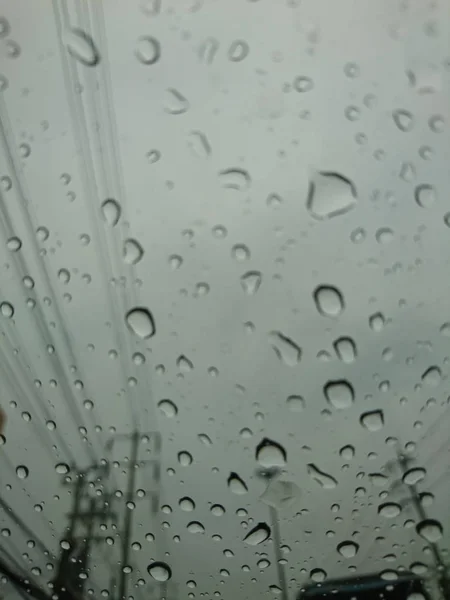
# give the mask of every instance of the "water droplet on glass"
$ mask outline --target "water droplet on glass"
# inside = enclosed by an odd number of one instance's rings
[[[212,445],[212,441],[210,437],[207,435],[203,433],[199,433],[197,437],[198,437],[199,441],[206,446],[210,446]]]
[[[155,38],[150,36],[143,36],[138,39],[135,54],[137,58],[142,64],[147,65],[152,65],[156,63],[160,58],[161,50],[159,41]]]
[[[187,466],[191,465],[193,460],[192,456],[189,452],[185,451],[182,451],[178,453],[178,461],[181,466]]]
[[[362,414],[360,418],[360,424],[364,427],[369,431],[374,432],[380,430],[384,425],[384,416],[382,410],[376,410],[372,411],[369,411]]]
[[[152,314],[147,308],[141,307],[135,307],[126,314],[125,320],[129,328],[138,338],[145,339],[151,337],[155,334],[155,326]]]
[[[324,316],[331,317],[338,317],[343,311],[345,306],[343,297],[340,291],[336,287],[325,285],[321,285],[314,290],[313,295],[318,312]]]
[[[47,240],[49,236],[49,230],[45,227],[38,227],[36,231],[36,236],[38,240],[38,241],[43,242]]]
[[[22,245],[22,243],[21,239],[15,236],[10,238],[7,241],[7,247],[9,251],[15,252],[21,249]]]
[[[170,266],[173,270],[177,270],[178,269],[182,266],[183,262],[182,256],[178,255],[171,255],[169,258],[169,262]]]
[[[378,508],[378,514],[385,518],[394,518],[398,516],[401,512],[401,507],[399,504],[392,502],[382,503]]]
[[[311,570],[310,575],[311,580],[315,582],[315,583],[319,583],[323,582],[326,578],[327,577],[327,573],[323,570],[319,568],[318,568]]]
[[[417,204],[424,208],[430,208],[436,202],[437,196],[435,188],[429,184],[421,184],[415,188],[414,196]]]
[[[50,420],[46,421],[47,430],[54,431],[56,428],[56,423],[54,421]]]
[[[234,62],[239,62],[245,59],[249,52],[249,46],[245,41],[241,40],[236,40],[232,42],[228,51],[228,59]]]
[[[56,472],[63,475],[68,474],[70,470],[69,466],[65,463],[58,463],[55,467]]]
[[[409,111],[402,109],[398,109],[392,112],[393,119],[396,125],[400,131],[405,132],[411,131],[414,125],[414,120],[413,115]]]
[[[249,260],[250,256],[251,256],[250,251],[246,245],[242,244],[237,244],[232,247],[232,249],[231,254],[234,259],[239,262],[243,262],[247,260]]]
[[[2,316],[9,319],[13,317],[14,313],[14,308],[10,303],[6,302],[2,302],[0,305],[0,312]]]
[[[246,494],[248,491],[247,485],[245,483],[235,472],[232,472],[228,478],[227,483],[230,490],[232,492],[235,494],[240,495]]]
[[[185,356],[184,355],[180,355],[177,359],[176,364],[179,370],[184,372],[187,373],[193,370],[194,366],[192,362]]]
[[[383,314],[381,313],[375,313],[369,317],[369,325],[372,330],[377,333],[381,332],[384,328],[385,324],[385,319]]]
[[[340,543],[337,547],[337,551],[345,558],[351,558],[355,557],[359,550],[359,546],[357,543],[350,541],[345,541]]]
[[[287,453],[283,446],[276,442],[265,437],[258,445],[256,448],[255,457],[261,466],[268,468],[285,466],[287,459]]]
[[[120,218],[121,214],[121,206],[116,200],[112,199],[107,199],[102,203],[101,208],[103,217],[105,221],[110,227],[114,227],[118,222]]]
[[[434,115],[429,118],[429,119],[428,123],[431,131],[435,133],[441,133],[444,129],[445,125],[445,121],[443,116],[441,115]]]
[[[310,77],[304,76],[297,76],[294,80],[293,85],[294,89],[298,92],[302,93],[307,92],[313,89],[314,85],[313,81]]]
[[[436,387],[440,384],[442,375],[440,368],[436,366],[432,366],[423,373],[421,378],[423,383],[432,387]]]
[[[267,540],[270,536],[271,532],[270,528],[265,522],[260,522],[244,537],[244,542],[250,545],[255,546],[260,544]]]
[[[152,578],[159,582],[164,582],[169,580],[172,576],[172,572],[170,566],[163,562],[154,562],[147,566],[147,570]]]
[[[200,522],[196,521],[193,521],[189,523],[188,522],[187,529],[190,533],[197,534],[202,534],[206,531],[204,527]]]
[[[430,544],[434,544],[440,540],[443,535],[443,528],[440,522],[436,520],[432,519],[426,519],[416,524],[416,530],[418,534]]]
[[[356,190],[352,182],[345,177],[337,173],[331,172],[317,172],[310,181],[306,205],[308,210],[312,217],[319,220],[328,219],[346,213],[356,206],[357,196]]]
[[[335,408],[339,410],[347,409],[354,403],[354,391],[352,385],[345,380],[328,381],[324,387],[324,394],[328,402]]]
[[[221,184],[223,188],[233,189],[237,190],[244,191],[248,190],[250,186],[251,180],[249,173],[245,170],[238,168],[229,168],[231,169],[226,169],[219,172],[219,179]]]
[[[224,513],[225,515],[225,509],[222,505],[216,504],[215,504],[211,506],[211,513],[215,516],[222,516]]]
[[[266,559],[260,559],[257,563],[258,568],[261,570],[263,570],[270,566],[270,562]]]
[[[175,115],[180,115],[188,111],[190,104],[186,97],[177,90],[173,88],[169,88],[167,91],[168,96],[165,107],[165,111],[170,114]]]
[[[293,367],[300,363],[302,355],[302,349],[290,338],[280,332],[274,331],[269,334],[272,347],[279,360],[288,366]]]
[[[211,154],[211,147],[207,137],[203,132],[196,130],[190,132],[188,144],[194,154],[200,158],[204,159],[208,158]]]
[[[356,358],[356,347],[355,343],[352,338],[346,337],[341,337],[336,340],[333,344],[336,354],[341,361],[348,364],[353,362]]]
[[[126,264],[133,265],[138,263],[142,258],[144,254],[144,250],[138,241],[130,238],[125,241],[123,247],[123,259]]]
[[[96,66],[100,60],[100,56],[92,37],[83,30],[77,28],[73,28],[64,34],[63,39],[65,45],[70,55],[84,65],[89,67]]]
[[[426,475],[426,471],[424,468],[416,467],[412,468],[405,472],[402,479],[405,484],[410,486],[415,485],[424,479]]]
[[[29,474],[29,470],[26,466],[22,465],[19,465],[16,469],[16,474],[19,479],[23,480],[27,478]]]
[[[209,37],[202,43],[200,47],[198,52],[200,59],[208,64],[212,63],[219,47],[219,43],[215,38]]]
[[[258,271],[249,271],[242,275],[240,279],[241,285],[245,293],[249,295],[254,295],[259,289],[261,284],[262,278],[262,274]]]
[[[186,512],[192,512],[195,508],[195,504],[193,500],[188,497],[184,497],[179,500],[179,505],[180,509]]]
[[[159,400],[158,407],[160,410],[166,417],[171,418],[175,417],[178,413],[178,409],[174,402],[168,399],[164,399],[160,401]]]
[[[327,489],[334,489],[337,485],[338,482],[335,478],[321,470],[315,465],[310,462],[307,466],[307,471],[311,478],[317,482],[322,488]]]
[[[58,271],[58,279],[64,284],[68,284],[70,280],[70,274],[68,270],[63,268]]]
[[[345,445],[347,446],[343,446],[340,450],[339,453],[342,459],[349,461],[353,459],[355,454],[355,450],[354,446],[350,445]]]
[[[289,409],[293,412],[300,412],[304,410],[305,406],[305,401],[303,397],[298,395],[291,395],[287,398],[286,402]]]

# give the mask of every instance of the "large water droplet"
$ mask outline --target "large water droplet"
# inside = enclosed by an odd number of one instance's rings
[[[260,465],[267,468],[277,467],[281,467],[285,466],[287,459],[287,453],[283,446],[274,441],[267,438],[265,438],[257,445],[255,456]]]
[[[393,119],[396,125],[400,131],[404,132],[408,132],[413,128],[414,124],[414,120],[413,116],[409,111],[402,109],[398,109],[392,112]]]
[[[196,521],[193,521],[189,523],[188,522],[187,529],[190,533],[198,534],[202,534],[206,531],[204,527],[200,522]]]
[[[110,227],[114,227],[118,222],[120,218],[121,214],[121,206],[116,200],[112,199],[107,199],[102,203],[101,208],[103,217],[105,221]]]
[[[182,451],[178,453],[178,461],[181,466],[188,466],[192,464],[193,460],[192,455],[188,452],[186,451]]]
[[[240,495],[246,494],[248,491],[247,485],[245,483],[235,472],[232,472],[228,478],[227,483],[230,490],[232,492],[235,494]]]
[[[355,450],[354,446],[350,445],[346,445],[340,449],[339,453],[341,457],[342,458],[347,461],[349,461],[353,459],[355,454]]]
[[[430,386],[435,387],[439,385],[441,381],[441,372],[440,368],[436,366],[432,366],[425,371],[422,375],[422,380],[425,384]]]
[[[378,431],[383,427],[384,423],[384,416],[382,410],[376,410],[372,411],[369,411],[362,414],[360,418],[360,422],[363,427],[372,432]]]
[[[304,409],[305,405],[305,401],[303,397],[298,395],[291,395],[287,398],[286,402],[289,409],[293,412],[300,412]]]
[[[356,358],[356,345],[353,339],[348,337],[340,337],[333,344],[336,354],[341,361],[348,364],[353,362]]]
[[[0,312],[2,316],[9,319],[13,317],[15,310],[14,312],[14,307],[8,302],[2,302],[0,305]]]
[[[137,46],[135,52],[136,57],[142,64],[147,65],[152,65],[156,63],[159,59],[161,54],[160,45],[159,41],[155,38],[150,36],[143,36],[138,39]]]
[[[69,466],[65,463],[58,463],[55,467],[56,472],[63,475],[68,474],[70,470]]]
[[[16,469],[16,474],[19,479],[23,480],[27,478],[29,474],[29,469],[24,465],[19,465]]]
[[[251,179],[249,173],[245,170],[238,168],[229,168],[231,169],[226,169],[219,172],[219,177],[222,187],[232,189],[238,190],[245,191],[250,187]]]
[[[195,502],[189,497],[184,497],[179,500],[179,506],[183,511],[188,512],[192,512],[195,508]]]
[[[324,387],[324,394],[328,402],[335,408],[341,410],[349,408],[354,403],[354,391],[352,385],[345,380],[328,381]]]
[[[169,88],[167,91],[168,96],[165,107],[165,111],[170,114],[175,115],[180,115],[188,111],[190,104],[186,97],[177,90],[173,88]]]
[[[357,543],[350,541],[344,541],[337,545],[337,551],[345,558],[351,558],[355,557],[359,549],[359,545]]]
[[[244,537],[244,542],[250,545],[255,546],[262,543],[267,540],[270,536],[271,532],[270,528],[265,522],[260,522]]]
[[[170,566],[163,562],[152,562],[147,568],[148,573],[150,574],[152,578],[159,582],[164,582],[169,580],[172,576],[172,572]]]
[[[330,475],[320,470],[315,464],[309,463],[307,466],[307,471],[311,478],[317,482],[322,488],[327,489],[334,489],[338,483],[336,479]]]
[[[100,60],[100,55],[91,36],[81,29],[73,28],[65,33],[63,37],[64,43],[70,55],[71,55],[82,64],[89,67],[96,66]]]
[[[281,361],[288,366],[293,367],[300,363],[302,352],[301,348],[290,338],[278,331],[272,331],[269,335],[273,349],[280,361]]]
[[[144,250],[138,241],[130,238],[125,241],[123,247],[123,259],[126,264],[137,264],[142,258],[144,254]]]
[[[322,285],[315,288],[313,295],[317,310],[323,315],[329,317],[337,317],[344,311],[344,300],[342,294],[336,287],[326,285]]]
[[[16,252],[21,249],[22,245],[22,243],[21,239],[15,236],[9,238],[6,245],[9,251]]]
[[[136,307],[129,311],[126,315],[125,319],[127,324],[130,329],[138,338],[145,339],[151,337],[155,334],[155,326],[152,314],[147,308],[141,307]]]
[[[258,271],[249,271],[242,275],[240,279],[241,285],[245,293],[249,295],[254,295],[259,289],[261,284],[262,278],[262,274]]]
[[[404,473],[403,478],[403,482],[407,485],[415,485],[424,479],[426,475],[426,470],[420,467],[416,467],[410,469]]]
[[[272,479],[263,493],[260,498],[263,503],[279,510],[291,506],[300,496],[300,489],[294,482],[277,479]]]
[[[434,544],[442,538],[443,534],[443,529],[441,524],[439,521],[432,519],[426,519],[416,524],[416,529],[417,533],[429,543]]]
[[[401,512],[401,507],[399,504],[392,502],[382,503],[378,508],[378,514],[385,518],[394,518],[398,516]]]
[[[310,575],[311,580],[315,582],[315,583],[319,583],[323,582],[326,578],[327,577],[327,573],[322,569],[318,568],[311,570]]]
[[[416,203],[420,206],[424,208],[431,208],[434,204],[436,202],[437,196],[434,186],[427,184],[421,184],[415,188],[414,196]]]
[[[356,190],[352,182],[345,177],[337,173],[331,172],[319,172],[310,180],[306,206],[309,212],[315,219],[322,220],[345,214],[356,206],[357,196]]]
[[[167,417],[172,418],[176,416],[178,412],[178,409],[175,403],[168,399],[164,399],[158,402],[158,407],[163,414]]]

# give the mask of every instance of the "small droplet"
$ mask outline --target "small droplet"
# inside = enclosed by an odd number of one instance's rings
[[[414,125],[414,120],[413,116],[409,111],[402,109],[397,109],[392,113],[393,119],[395,123],[399,130],[403,132],[407,132],[411,131]]]
[[[0,305],[0,312],[2,316],[9,319],[13,317],[14,313],[14,308],[10,303],[6,302],[2,302]]]
[[[426,519],[416,524],[416,530],[418,534],[430,544],[434,544],[438,542],[442,538],[443,534],[443,529],[441,524],[439,521],[432,519]]]
[[[198,52],[200,59],[204,62],[208,64],[212,63],[219,47],[219,43],[215,38],[209,37],[204,40],[200,47]]]
[[[445,121],[443,116],[441,115],[432,115],[429,119],[428,123],[429,125],[430,130],[434,132],[435,133],[442,133],[445,127]]]
[[[234,259],[239,262],[243,262],[250,259],[251,253],[250,255],[250,251],[248,248],[245,244],[237,244],[232,247],[232,249],[231,254]]]
[[[21,239],[15,236],[10,238],[7,241],[7,249],[13,252],[16,252],[21,249],[22,245],[22,243]]]
[[[146,155],[147,158],[150,164],[153,164],[159,161],[161,157],[161,155],[160,151],[156,149],[151,149],[153,150],[148,151]]]
[[[258,445],[256,449],[255,457],[261,466],[268,468],[285,466],[287,459],[287,455],[286,451],[282,445],[274,441],[267,438],[264,438]]]
[[[362,414],[360,418],[360,424],[364,427],[369,431],[374,432],[380,430],[384,425],[384,416],[382,410],[376,410],[372,411],[369,411]]]
[[[138,338],[145,339],[152,337],[155,333],[155,326],[152,314],[147,308],[141,307],[135,307],[126,314],[125,320],[129,328]]]
[[[8,36],[10,32],[10,27],[9,23],[5,17],[1,16],[0,19],[0,38],[2,38]]]
[[[356,345],[352,338],[346,337],[341,337],[336,340],[333,344],[336,354],[341,361],[345,363],[349,364],[355,361],[357,353],[356,350]]]
[[[258,568],[261,570],[263,570],[270,566],[270,562],[266,559],[260,559],[257,563]]]
[[[198,130],[190,131],[188,144],[193,152],[197,157],[204,159],[208,158],[211,154],[211,147],[207,137],[204,133]]]
[[[248,491],[247,485],[245,483],[235,472],[232,472],[228,478],[227,483],[230,490],[232,492],[235,494],[240,495],[246,494]]]
[[[294,89],[298,92],[302,93],[307,92],[313,89],[314,85],[313,81],[310,77],[304,76],[297,76],[294,80],[293,85]]]
[[[192,362],[185,356],[184,355],[180,355],[177,359],[176,364],[179,370],[184,372],[187,373],[193,370],[194,366]]]
[[[310,181],[306,205],[309,212],[314,219],[323,220],[345,214],[356,206],[357,196],[356,189],[351,181],[347,178],[340,174],[332,172],[317,172]]]
[[[436,201],[437,197],[435,188],[429,184],[422,184],[417,186],[414,193],[415,197],[416,203],[423,208],[431,208]]]
[[[68,284],[70,280],[70,272],[66,269],[63,268],[58,271],[58,279],[64,284]]]
[[[203,433],[199,433],[197,437],[198,437],[199,441],[206,446],[210,446],[212,445],[212,441],[210,437],[207,435]]]
[[[319,583],[323,582],[326,578],[327,577],[327,573],[323,570],[319,568],[318,568],[311,570],[310,575],[311,580],[315,582],[315,583]]]
[[[221,185],[225,188],[237,190],[244,191],[248,190],[250,186],[251,180],[249,173],[245,170],[238,168],[229,168],[231,169],[226,169],[219,172],[219,177]]]
[[[440,368],[436,366],[429,367],[423,374],[421,378],[423,383],[432,387],[436,387],[440,384],[442,376]]]
[[[265,522],[259,522],[245,537],[243,541],[249,545],[255,546],[260,544],[267,540],[270,536],[271,532],[270,528]]]
[[[378,508],[378,514],[385,518],[394,518],[398,516],[401,512],[401,507],[399,504],[392,502],[382,503]]]
[[[184,497],[179,500],[179,505],[180,509],[186,512],[192,512],[195,508],[195,504],[193,500],[188,497]]]
[[[189,523],[188,522],[187,529],[190,533],[197,534],[202,534],[206,531],[204,527],[200,522],[196,521],[193,521]]]
[[[385,324],[385,319],[383,314],[381,313],[375,313],[369,317],[369,325],[372,330],[377,333],[381,332],[384,328]]]
[[[324,387],[324,394],[328,402],[335,408],[339,410],[343,410],[351,407],[354,401],[354,391],[352,386],[347,380],[336,380],[327,382]]]
[[[228,59],[234,62],[239,62],[245,59],[249,52],[249,46],[245,41],[241,40],[236,40],[232,42],[228,51]]]
[[[38,241],[43,242],[47,240],[49,236],[49,230],[45,227],[38,227],[36,231],[36,236],[38,240]]]
[[[169,258],[169,262],[170,266],[173,270],[177,270],[178,269],[182,266],[183,262],[182,256],[178,255],[171,255]]]
[[[394,233],[390,228],[384,227],[379,229],[378,229],[375,234],[375,238],[378,243],[382,245],[386,245],[393,241],[394,237]]]
[[[350,541],[345,541],[340,543],[337,547],[337,551],[345,558],[351,558],[355,557],[359,550],[359,546],[357,543]]]
[[[65,463],[58,463],[55,467],[56,472],[63,475],[68,474],[70,470],[69,466]]]
[[[336,488],[338,482],[335,478],[321,470],[315,465],[310,462],[307,466],[307,471],[311,478],[317,482],[322,488],[327,489],[332,489]]]
[[[105,221],[110,227],[114,227],[118,222],[120,218],[121,214],[121,206],[116,200],[112,199],[107,199],[102,203],[101,208],[103,217]]]
[[[351,232],[350,237],[351,241],[356,244],[362,243],[366,238],[366,232],[363,228],[359,227]]]
[[[327,285],[321,285],[314,290],[313,295],[318,312],[324,316],[331,317],[338,317],[343,311],[345,306],[343,297],[340,291],[335,287]]]
[[[225,514],[225,509],[222,505],[218,504],[215,504],[211,506],[211,513],[215,516],[221,516]]]
[[[412,486],[415,485],[424,479],[426,475],[426,471],[424,468],[417,467],[409,469],[404,475],[402,479],[404,484]]]
[[[171,418],[175,417],[178,413],[178,409],[174,402],[168,399],[164,399],[160,401],[159,400],[158,407],[160,410],[166,417]]]
[[[302,355],[302,349],[290,338],[280,332],[274,331],[269,334],[272,347],[279,360],[288,366],[293,367],[300,363]]]
[[[29,470],[26,466],[22,465],[19,465],[16,469],[16,474],[18,478],[22,480],[26,479],[29,475]]]
[[[54,431],[56,428],[56,423],[54,421],[50,420],[46,421],[47,430]]]
[[[163,562],[154,562],[147,566],[147,570],[152,578],[159,582],[164,582],[170,580],[172,576],[172,572],[170,566]]]
[[[188,100],[177,90],[173,88],[169,88],[167,91],[168,97],[165,107],[165,111],[170,114],[175,115],[180,115],[188,111],[190,104]]]
[[[242,275],[240,279],[241,285],[245,293],[249,295],[254,295],[259,289],[261,284],[262,278],[262,274],[258,271],[249,271]]]
[[[354,446],[350,445],[346,445],[341,448],[339,452],[340,455],[343,460],[349,461],[353,459],[355,454],[355,450]]]
[[[303,397],[298,395],[291,395],[287,398],[286,402],[288,407],[290,411],[295,412],[300,412],[304,410],[305,406],[305,401]]]
[[[125,241],[123,247],[123,259],[126,264],[133,265],[138,263],[142,258],[144,254],[144,250],[138,241],[130,238]]]
[[[92,37],[83,30],[77,28],[73,28],[67,31],[64,36],[64,43],[70,55],[84,65],[89,67],[96,66],[100,60],[100,56]]]
[[[160,58],[161,52],[160,43],[156,38],[149,36],[143,36],[138,39],[137,46],[135,52],[136,57],[142,64],[147,65],[152,65],[156,63]]]
[[[193,461],[192,455],[188,452],[186,451],[182,451],[178,453],[178,461],[180,465],[185,467],[191,465]]]

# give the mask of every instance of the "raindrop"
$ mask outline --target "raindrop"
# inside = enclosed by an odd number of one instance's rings
[[[328,381],[324,387],[324,394],[328,402],[335,408],[339,410],[347,409],[354,403],[354,391],[352,386],[347,380]]]
[[[210,37],[205,40],[202,44],[199,49],[199,55],[200,59],[205,61],[206,63],[211,64],[216,54],[219,47],[218,41],[214,38]]]
[[[2,16],[1,18],[0,16],[0,38],[6,37],[10,32],[10,27],[9,23],[6,18]]]
[[[185,356],[184,355],[180,355],[177,360],[176,364],[179,370],[184,372],[186,373],[191,371],[195,368],[194,367],[193,363]]]
[[[385,245],[393,241],[394,237],[394,233],[390,228],[384,227],[379,229],[378,229],[375,234],[376,241],[380,244]]]
[[[144,254],[144,250],[138,241],[130,238],[124,241],[123,250],[123,259],[126,264],[133,265],[138,263],[142,258]]]
[[[193,460],[192,456],[189,452],[185,451],[182,451],[178,453],[178,462],[179,462],[181,466],[187,466],[191,465]]]
[[[242,275],[240,279],[241,285],[245,293],[249,295],[254,295],[259,289],[261,284],[262,278],[262,274],[258,271],[249,271]]]
[[[219,172],[219,177],[222,187],[232,189],[238,190],[245,191],[250,187],[251,179],[249,173],[245,170],[238,168],[229,168],[231,169],[226,169]]]
[[[349,461],[353,459],[355,454],[355,450],[354,446],[350,445],[346,445],[341,448],[339,452],[341,458],[347,461]]]
[[[302,355],[302,350],[292,339],[277,331],[273,331],[270,333],[271,345],[279,360],[288,366],[293,367],[300,363]]]
[[[307,92],[313,89],[314,85],[313,81],[310,77],[304,76],[297,76],[294,81],[293,84],[295,90],[300,93]]]
[[[239,262],[243,262],[247,260],[249,260],[250,256],[251,256],[250,251],[246,245],[242,244],[237,244],[232,247],[232,248],[231,252],[232,256],[235,260]]]
[[[381,313],[375,313],[369,317],[369,325],[372,330],[377,333],[381,332],[384,328],[385,324],[385,319],[383,314]]]
[[[245,41],[241,40],[236,40],[232,42],[228,51],[228,59],[234,62],[239,62],[245,59],[249,52],[249,46]]]
[[[319,583],[323,582],[326,578],[327,577],[327,573],[323,570],[319,568],[318,568],[311,570],[310,575],[311,580],[315,582],[315,583]]]
[[[225,515],[225,509],[222,505],[216,504],[212,506],[211,507],[211,513],[215,516],[222,516],[224,513]]]
[[[176,270],[180,268],[182,266],[183,262],[183,258],[179,255],[171,255],[169,258],[169,264],[172,269],[172,270]]]
[[[207,446],[211,446],[212,445],[212,441],[209,436],[203,433],[201,433],[197,436],[200,442]]]
[[[434,544],[442,538],[443,534],[443,529],[441,524],[439,521],[432,519],[426,519],[416,524],[416,530],[418,534],[430,544]]]
[[[11,533],[10,529],[4,528],[1,531],[1,535],[4,537],[10,537]]]
[[[360,418],[360,424],[364,427],[369,431],[374,432],[379,430],[383,427],[384,423],[384,416],[382,410],[375,410],[373,411],[369,411],[362,414]]]
[[[204,527],[200,522],[196,521],[193,521],[189,523],[188,522],[187,529],[190,533],[198,534],[202,534],[206,531]]]
[[[189,497],[184,497],[179,500],[179,505],[180,509],[186,512],[192,512],[195,508],[195,504],[193,500]]]
[[[132,355],[132,357],[133,363],[138,366],[145,364],[146,360],[144,355],[142,353],[138,352],[137,352]]]
[[[63,475],[68,474],[70,470],[69,466],[65,463],[58,463],[55,467],[56,472]]]
[[[441,133],[444,129],[445,124],[444,117],[441,115],[434,115],[429,118],[429,119],[428,123],[431,131],[435,133]]]
[[[14,236],[8,239],[6,244],[8,249],[9,250],[13,252],[20,250],[22,246],[22,242],[20,238]]]
[[[3,317],[8,318],[8,319],[13,317],[14,313],[14,308],[10,303],[6,302],[2,302],[0,305],[0,312]]]
[[[426,471],[424,468],[416,467],[410,469],[404,473],[403,478],[403,483],[411,486],[415,485],[424,479],[426,475]]]
[[[313,293],[313,296],[318,312],[324,316],[333,317],[339,316],[344,311],[344,300],[342,294],[336,287],[325,285],[321,285],[316,288]]]
[[[378,514],[385,518],[394,518],[401,514],[401,507],[399,504],[391,502],[381,504],[378,508]]]
[[[68,284],[70,280],[70,274],[68,270],[64,268],[63,268],[58,271],[58,279],[64,284]]]
[[[228,487],[232,493],[239,495],[247,494],[248,488],[246,484],[235,472],[231,472],[229,476],[227,481]]]
[[[194,154],[200,158],[204,159],[208,158],[211,154],[211,147],[207,137],[203,132],[196,130],[190,132],[188,144]]]
[[[345,177],[337,173],[331,172],[319,172],[310,180],[306,206],[309,212],[314,219],[322,220],[331,218],[346,213],[356,206],[357,192],[352,182]]]
[[[422,382],[427,385],[434,387],[436,387],[440,384],[441,380],[441,370],[436,366],[432,366],[425,371],[422,375]]]
[[[381,487],[387,484],[389,480],[386,476],[381,473],[369,473],[368,477],[370,481],[374,486]]]
[[[29,474],[29,470],[26,466],[22,465],[19,465],[16,469],[16,474],[19,479],[23,480],[27,478]]]
[[[255,457],[261,466],[268,468],[285,466],[287,459],[287,453],[283,446],[274,441],[267,438],[264,438],[258,445],[256,448]]]
[[[352,338],[346,337],[339,337],[333,344],[337,356],[343,363],[352,363],[356,358],[356,347],[355,343]]]
[[[345,558],[351,558],[355,557],[359,549],[359,545],[357,543],[350,541],[345,541],[340,543],[337,547],[337,551]]]
[[[126,315],[125,320],[129,328],[138,338],[145,339],[151,337],[155,334],[155,326],[152,314],[147,308],[141,307],[137,307],[130,310]]]
[[[414,120],[413,116],[409,111],[402,109],[398,109],[392,112],[393,119],[396,125],[400,131],[405,132],[411,131],[414,125]]]
[[[110,227],[114,227],[118,222],[120,218],[121,214],[121,206],[116,200],[112,199],[107,199],[102,203],[101,208],[102,214],[105,221]]]
[[[147,566],[147,570],[152,578],[159,582],[164,582],[169,580],[172,576],[172,572],[170,566],[163,562],[154,562]]]
[[[270,562],[266,559],[260,559],[257,563],[258,568],[262,570],[265,569],[270,566]]]
[[[255,546],[261,544],[269,538],[271,533],[270,528],[266,523],[260,522],[244,537],[244,542],[250,545]]]
[[[430,208],[436,201],[437,196],[435,188],[429,184],[421,184],[415,188],[414,194],[416,203],[420,206],[424,208]]]
[[[309,463],[307,466],[307,471],[311,478],[315,480],[322,488],[327,489],[334,489],[338,483],[336,479],[330,475],[320,470],[315,464]]]
[[[47,430],[54,431],[56,428],[56,423],[54,421],[50,420],[46,421]]]
[[[137,46],[135,52],[136,57],[142,64],[147,65],[153,65],[159,60],[161,52],[160,44],[158,40],[153,37],[149,36],[143,36],[138,39]]]
[[[149,151],[148,151],[146,155],[147,158],[150,164],[153,164],[159,161],[161,157],[161,154],[159,150],[153,149]]]
[[[81,29],[73,28],[64,34],[64,43],[70,55],[80,62],[84,65],[89,67],[96,66],[100,60],[100,56],[98,51],[91,36]]]
[[[289,409],[293,412],[302,412],[305,407],[305,401],[303,397],[298,395],[291,395],[287,398],[286,402]]]
[[[176,416],[178,412],[178,409],[174,402],[168,399],[164,399],[158,402],[158,407],[163,414],[168,418],[172,418]]]
[[[45,227],[38,227],[36,231],[36,236],[38,240],[38,241],[43,242],[47,240],[49,236],[49,230]]]
[[[179,115],[187,112],[190,107],[189,101],[177,90],[173,88],[168,88],[167,92],[169,96],[165,107],[165,111],[170,114],[175,115]]]

